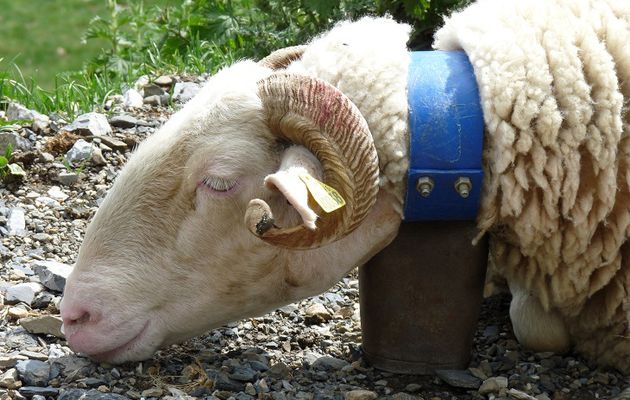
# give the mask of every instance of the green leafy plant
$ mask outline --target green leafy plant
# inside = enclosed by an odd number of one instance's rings
[[[79,175],[84,171],[87,165],[88,161],[89,160],[83,160],[76,166],[75,166],[67,160],[65,156],[61,157],[61,161],[65,167],[67,171],[68,172],[75,173]]]
[[[437,27],[443,23],[443,17],[450,14],[453,11],[464,7],[472,2],[471,0],[379,0],[379,13],[390,13],[396,20],[404,21],[412,25],[414,29],[408,45],[411,49],[418,50],[430,48],[433,38],[433,34]]]
[[[3,155],[0,155],[0,180],[5,181],[5,182],[12,179],[20,179],[24,177],[25,173],[23,169],[17,164],[10,162],[13,156],[13,148],[11,144],[8,144],[5,150]]]
[[[103,46],[99,56],[87,63],[82,70],[58,74],[52,89],[42,89],[32,77],[25,76],[16,64],[11,71],[0,71],[0,109],[6,107],[7,99],[17,100],[27,107],[44,113],[59,112],[72,119],[79,113],[103,109],[110,94],[120,93],[142,75],[181,74],[197,75],[203,73],[214,73],[221,67],[235,60],[246,58],[260,59],[278,48],[304,43],[342,19],[356,19],[364,15],[392,15],[395,19],[409,23],[415,27],[409,45],[412,49],[429,48],[433,31],[442,23],[442,16],[469,3],[471,0],[222,0],[186,0],[179,2],[154,2],[149,6],[142,0],[107,0],[107,12],[92,19],[82,39]]]

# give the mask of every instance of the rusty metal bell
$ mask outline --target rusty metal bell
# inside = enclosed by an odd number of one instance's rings
[[[402,224],[397,238],[386,248],[361,267],[359,272],[361,317],[364,355],[368,362],[377,368],[391,372],[413,374],[430,374],[439,369],[462,369],[467,367],[470,361],[473,338],[481,307],[488,251],[486,237],[475,246],[470,243],[478,232],[474,221],[422,221]]]

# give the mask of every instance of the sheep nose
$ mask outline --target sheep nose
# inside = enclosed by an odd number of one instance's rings
[[[84,326],[89,324],[93,324],[97,322],[97,318],[95,318],[95,314],[82,307],[72,308],[74,307],[62,307],[61,311],[61,315],[63,326],[66,331],[70,328],[73,330],[77,330]]]

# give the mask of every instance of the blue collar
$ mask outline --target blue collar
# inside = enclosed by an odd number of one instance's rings
[[[441,220],[466,220],[475,219],[477,214],[483,177],[482,166],[482,153],[484,126],[477,85],[473,69],[465,53],[460,51],[425,51],[410,53],[410,63],[408,81],[409,120],[410,132],[410,166],[408,171],[404,215],[404,221]]]

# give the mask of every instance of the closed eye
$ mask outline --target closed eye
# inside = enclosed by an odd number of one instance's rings
[[[203,184],[210,189],[216,192],[224,193],[229,191],[237,185],[238,181],[234,179],[215,177],[208,177],[203,179]]]

